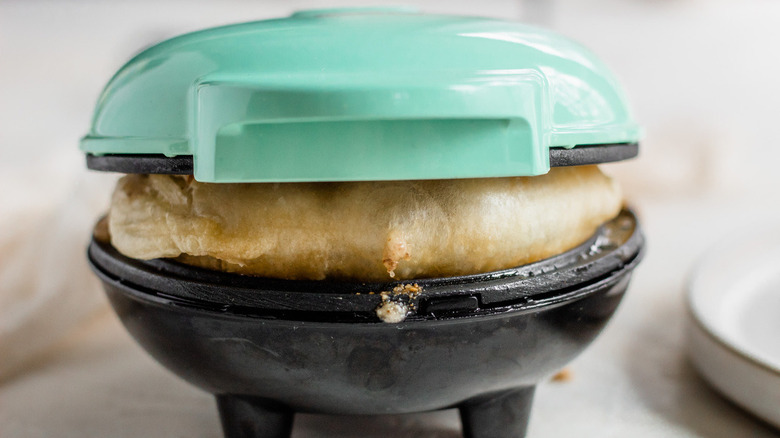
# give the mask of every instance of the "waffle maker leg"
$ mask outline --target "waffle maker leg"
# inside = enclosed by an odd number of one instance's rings
[[[480,397],[468,400],[459,406],[464,438],[521,438],[525,436],[529,418],[535,387],[531,386]]]
[[[216,395],[217,403],[225,438],[289,438],[291,433],[294,413],[291,409],[274,403],[264,399],[227,395]]]

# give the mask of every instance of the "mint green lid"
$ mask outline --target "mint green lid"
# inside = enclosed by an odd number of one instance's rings
[[[225,26],[179,36],[148,49],[127,63],[111,80],[100,97],[89,134],[81,141],[81,149],[89,154],[161,154],[168,157],[192,156],[195,179],[205,182],[331,181],[426,179],[537,175],[549,172],[549,148],[636,142],[641,132],[630,113],[622,89],[607,67],[583,47],[553,32],[517,23],[492,19],[418,14],[407,9],[339,9],[299,12],[287,18]]]

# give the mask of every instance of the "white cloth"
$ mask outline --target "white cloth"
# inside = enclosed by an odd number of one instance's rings
[[[38,169],[7,169],[0,177],[0,187],[7,188],[0,193],[0,205],[6,206],[12,214],[3,215],[0,219],[0,380],[19,370],[30,360],[43,353],[72,328],[104,306],[97,280],[88,268],[85,253],[92,225],[106,208],[109,190],[115,177],[78,170],[73,172],[58,172],[53,168],[61,163],[43,161]],[[48,176],[37,184],[20,183],[29,180],[29,173]]]

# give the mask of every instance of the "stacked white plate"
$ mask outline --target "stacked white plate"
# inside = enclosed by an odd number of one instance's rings
[[[691,320],[688,326],[689,353],[694,365],[712,386],[739,405],[770,424],[780,429],[780,224],[753,229],[722,243],[707,254],[694,271],[689,288],[688,304]]]

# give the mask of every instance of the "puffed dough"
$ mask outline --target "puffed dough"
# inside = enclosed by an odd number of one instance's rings
[[[536,261],[571,249],[591,236],[602,223],[618,215],[623,202],[619,187],[594,165],[565,168],[555,168],[543,176],[477,179],[367,182],[219,184],[199,183],[190,177],[162,175],[127,175],[118,182],[109,214],[109,230],[112,244],[124,255],[139,259],[170,257],[197,266],[245,274],[288,279],[345,279],[372,281],[465,275],[504,269]]]

